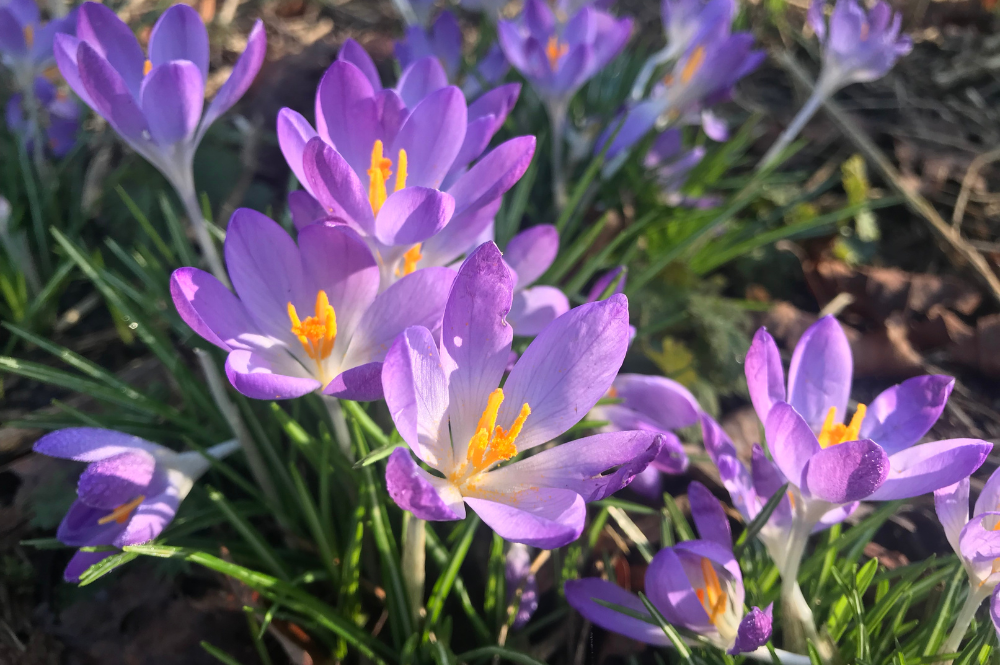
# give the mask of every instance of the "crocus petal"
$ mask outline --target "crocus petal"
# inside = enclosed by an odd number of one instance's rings
[[[523,18],[525,25],[534,37],[540,41],[544,41],[555,31],[556,19],[552,11],[546,3],[539,0],[526,0],[524,7]]]
[[[432,476],[415,464],[407,449],[398,448],[390,455],[386,469],[386,477],[387,489],[394,502],[401,508],[411,512],[416,518],[433,521],[461,520],[465,518],[465,508],[457,488],[444,479]]]
[[[342,45],[337,57],[338,61],[348,62],[354,65],[362,72],[372,85],[373,90],[380,90],[382,86],[378,72],[374,62],[371,57],[363,47],[352,38],[347,38]]]
[[[80,577],[92,566],[117,553],[115,550],[98,552],[88,551],[77,551],[70,560],[64,571],[63,577],[66,582],[77,583],[80,581]]]
[[[202,114],[204,98],[204,83],[201,73],[196,65],[187,61],[174,61],[154,67],[144,79],[141,89],[141,105],[147,121],[150,133],[158,144],[165,147],[188,139],[194,134]]]
[[[686,627],[707,629],[711,628],[709,618],[699,600],[675,548],[668,547],[659,551],[652,559],[646,573],[646,595],[668,622]]]
[[[717,543],[721,546],[732,550],[732,538],[730,525],[720,502],[704,485],[697,481],[692,481],[688,487],[688,497],[691,508],[691,513],[701,539]]]
[[[57,529],[56,538],[64,544],[73,547],[80,547],[110,544],[123,529],[123,525],[114,520],[101,525],[99,521],[107,516],[110,511],[89,506],[77,499],[70,507]]]
[[[973,514],[978,514],[983,512],[1000,510],[1000,467],[990,475],[985,483],[975,503],[974,507]]]
[[[1000,557],[1000,531],[994,529],[1000,521],[1000,512],[987,512],[975,516],[962,528],[959,538],[959,554],[966,560],[973,563],[993,562],[996,558]]]
[[[845,416],[850,392],[853,364],[849,342],[840,324],[833,316],[824,316],[807,329],[795,347],[790,365],[788,379],[788,401],[802,416],[815,432],[819,431],[830,407],[836,407],[838,417]]]
[[[448,86],[448,78],[440,61],[435,56],[427,56],[417,60],[405,68],[401,75],[396,87],[397,92],[407,107],[414,108],[426,97],[432,93]]]
[[[77,54],[80,80],[95,110],[109,121],[123,138],[138,145],[145,143],[144,133],[148,130],[147,123],[137,103],[138,91],[133,95],[119,73],[87,42],[80,42]]]
[[[323,394],[333,396],[343,400],[362,401],[372,401],[381,400],[384,396],[381,379],[382,369],[382,362],[372,362],[352,368],[342,372],[331,380],[323,390]]]
[[[510,83],[498,87],[483,94],[468,106],[468,117],[470,122],[479,118],[492,117],[497,128],[503,124],[508,114],[514,107],[518,99],[522,84],[516,83]]]
[[[247,46],[236,62],[229,77],[216,94],[203,118],[199,131],[202,135],[214,121],[232,107],[247,91],[262,66],[266,53],[266,34],[263,22],[258,19],[255,23],[247,39]]]
[[[671,430],[689,426],[695,424],[701,411],[700,406],[692,394],[683,386],[677,382],[664,377],[636,374],[619,374],[613,384],[613,389],[618,398],[622,399],[624,405],[646,416],[665,430]]]
[[[504,387],[507,398],[501,406],[497,422],[507,428],[513,423],[523,404],[527,403],[532,410],[517,440],[517,448],[522,451],[547,442],[560,435],[581,420],[608,390],[624,359],[629,340],[628,301],[624,295],[615,295],[607,300],[583,305],[573,309],[557,319],[538,335],[528,347],[511,372]]]
[[[148,48],[149,60],[154,67],[173,61],[182,60],[189,61],[195,64],[199,70],[203,81],[207,81],[209,68],[209,43],[207,31],[198,13],[192,8],[183,4],[176,4],[167,9],[156,22],[150,34]]]
[[[237,348],[249,349],[256,345],[248,344],[245,336],[254,332],[257,328],[243,305],[235,295],[211,274],[193,267],[182,267],[173,272],[170,279],[170,292],[179,315],[196,333],[207,341],[227,351]]]
[[[882,392],[868,407],[860,435],[875,441],[891,455],[915,444],[928,432],[943,411],[954,384],[953,377],[937,375],[926,375],[912,378]]]
[[[969,506],[970,484],[969,478],[965,478],[956,483],[934,491],[935,510],[947,538],[955,552],[960,554],[960,533],[969,520]]]
[[[447,424],[448,400],[448,383],[435,339],[425,327],[410,327],[398,336],[386,356],[382,377],[385,399],[397,430],[420,460],[439,470],[450,470],[454,465]]]
[[[584,578],[576,580],[566,580],[564,587],[567,602],[589,621],[605,629],[648,644],[667,646],[671,641],[655,622],[643,603],[637,596],[608,581],[595,578]],[[650,621],[644,621],[601,604],[596,601],[602,601],[623,607],[648,617]]]
[[[682,474],[687,470],[690,461],[684,449],[683,445],[677,437],[670,433],[663,433],[662,437],[664,441],[661,449],[650,465],[650,468],[654,468],[663,473],[675,475]]]
[[[1000,638],[1000,585],[998,585],[991,594],[990,605],[990,616],[998,636]]]
[[[448,222],[454,212],[455,200],[448,194],[431,188],[412,186],[393,193],[386,200],[375,221],[375,236],[378,241],[388,246],[399,245],[412,245],[423,241],[440,231]]]
[[[771,408],[776,402],[786,402],[784,374],[778,349],[771,335],[762,327],[755,334],[745,361],[745,374],[751,399],[758,418],[765,423]]]
[[[811,457],[822,450],[816,437],[809,425],[798,412],[787,403],[778,402],[773,405],[765,422],[765,436],[773,458],[779,468],[789,481],[798,486],[802,485],[802,472]]]
[[[517,182],[528,168],[535,150],[536,140],[534,136],[523,136],[511,139],[497,147],[481,159],[448,190],[456,202],[456,214],[483,206],[497,199]]]
[[[383,360],[395,338],[409,326],[421,326],[433,331],[439,330],[450,288],[455,279],[455,272],[449,268],[429,267],[414,272],[397,281],[376,297],[361,319],[353,336],[344,358],[344,366],[351,366]]]
[[[762,610],[755,606],[744,616],[739,625],[735,645],[727,652],[731,655],[742,653],[749,653],[766,644],[771,637],[773,620],[772,614],[773,604]]]
[[[502,202],[502,198],[497,198],[480,208],[467,208],[464,212],[453,215],[448,224],[437,234],[426,241],[422,246],[423,261],[431,265],[451,265],[474,248],[493,240],[492,225]]]
[[[715,463],[722,457],[728,457],[737,458],[737,453],[735,447],[730,438],[718,423],[707,414],[701,413],[699,417],[699,421],[702,432],[703,444]]]
[[[556,226],[544,224],[532,227],[515,235],[509,242],[504,252],[504,261],[517,273],[518,279],[514,289],[523,289],[535,282],[551,265],[555,259],[559,248],[559,237]]]
[[[445,309],[442,336],[442,349],[447,360],[454,368],[449,379],[451,430],[457,459],[464,459],[467,446],[475,432],[480,418],[488,402],[488,396],[499,386],[510,352],[513,333],[505,318],[511,307],[513,286],[511,276],[495,243],[485,243],[472,252],[460,268]],[[514,417],[509,420],[498,418],[498,425],[509,427]],[[503,403],[509,404],[510,396]]]
[[[155,539],[174,518],[182,498],[179,494],[177,487],[167,483],[166,489],[161,493],[146,499],[136,508],[124,529],[110,544],[121,547],[145,543]]]
[[[161,447],[135,436],[112,430],[86,427],[76,427],[59,430],[46,434],[35,442],[33,451],[52,457],[68,459],[80,462],[93,462],[129,452],[140,451],[153,452]]]
[[[889,457],[881,447],[869,440],[859,440],[840,443],[821,450],[810,458],[802,474],[803,487],[811,496],[836,504],[847,503],[866,498],[881,486],[889,472]]]
[[[295,175],[297,180],[305,187],[311,187],[306,180],[303,162],[303,154],[308,141],[318,135],[308,121],[299,113],[289,108],[282,108],[277,115],[276,129],[279,145],[285,160]]]
[[[390,157],[395,157],[400,150],[406,150],[408,167],[407,186],[439,188],[458,154],[464,140],[467,121],[467,109],[464,97],[458,88],[449,86],[429,94],[415,107],[401,126],[389,152]]]
[[[10,9],[6,7],[0,7],[0,51],[12,55],[18,56],[26,54],[28,49],[25,39],[24,28],[21,23]]]
[[[569,489],[579,494],[588,502],[603,499],[626,487],[634,476],[646,468],[658,453],[662,445],[662,438],[655,432],[632,431],[603,433],[559,445],[538,454],[485,474],[477,484],[478,489],[499,493],[513,489],[536,489],[540,487]]]
[[[366,235],[374,235],[375,231],[374,215],[366,192],[356,172],[340,153],[318,137],[313,137],[306,143],[302,153],[302,168],[305,185],[331,217],[344,219]]]
[[[537,286],[514,292],[511,310],[506,318],[518,336],[536,336],[555,319],[567,312],[570,308],[569,300],[563,292],[556,287],[548,286]]]
[[[890,456],[890,467],[888,477],[880,488],[867,499],[872,501],[893,500],[918,496],[955,483],[969,476],[983,464],[992,448],[991,443],[975,439],[953,439],[927,443],[907,449]]]
[[[57,66],[63,78],[74,92],[89,106],[96,108],[95,104],[90,98],[80,77],[77,55],[81,40],[70,34],[57,34],[54,38],[53,51]]]
[[[816,35],[818,40],[821,44],[825,41],[826,33],[826,21],[824,13],[825,0],[813,0],[810,4],[807,14],[807,20]]]
[[[144,73],[143,69],[145,58],[141,48],[130,27],[120,20],[110,8],[95,2],[85,2],[79,9],[76,35],[79,39],[91,46],[98,55],[115,70],[133,99],[138,99]]]
[[[225,366],[227,376],[234,387],[242,394],[255,399],[290,399],[301,396],[322,388],[320,382],[312,378],[304,376],[292,376],[280,374],[272,361],[259,354],[237,349],[229,354]]]
[[[328,219],[328,213],[311,194],[304,190],[295,190],[288,193],[287,200],[289,214],[297,230],[301,230],[310,224]]]
[[[552,78],[551,91],[559,97],[567,97],[573,94],[590,76],[590,70],[595,61],[595,47],[590,44],[581,44],[572,47],[567,55],[560,61],[558,70]]]
[[[527,489],[499,496],[487,493],[488,498],[466,494],[465,501],[498,535],[507,540],[545,549],[552,549],[566,545],[578,539],[585,525],[586,509],[583,497],[570,490],[546,488],[533,489]]]
[[[144,493],[152,478],[157,462],[151,453],[141,450],[135,450],[103,459],[90,464],[80,477],[78,484],[78,499],[91,507],[110,511]]]

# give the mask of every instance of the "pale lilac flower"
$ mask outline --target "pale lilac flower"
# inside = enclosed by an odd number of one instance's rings
[[[694,480],[688,489],[691,511],[701,539],[685,541],[664,549],[654,556],[645,575],[645,592],[651,602],[669,623],[703,635],[730,655],[755,651],[770,640],[772,625],[772,608],[761,609],[755,606],[744,615],[745,590],[739,564],[734,557],[730,527],[721,504],[703,485]],[[649,644],[670,646],[670,640],[637,596],[608,581],[594,577],[565,582],[566,600],[588,620],[604,628]],[[598,601],[623,607],[643,617],[639,618],[621,612]]]
[[[138,437],[111,430],[82,427],[61,430],[45,435],[34,444],[34,451],[45,455],[89,463],[78,482],[78,496],[59,526],[56,537],[63,544],[73,547],[113,546],[117,548],[149,542],[157,537],[173,519],[180,504],[193,487],[195,481],[210,467],[210,462],[198,451],[179,453]],[[78,551],[63,572],[67,581],[76,582],[89,567],[117,552],[110,551]],[[206,453],[219,460],[238,449],[239,445],[234,441],[213,446]]]
[[[316,223],[298,231],[298,244],[275,222],[254,210],[237,209],[229,223],[224,254],[235,294],[211,275],[195,268],[180,268],[172,274],[170,287],[174,303],[183,320],[202,338],[229,352],[225,369],[234,388],[254,399],[288,399],[316,391],[346,399],[369,400],[382,398],[381,363],[396,336],[408,326],[421,325],[437,331],[455,272],[447,268],[430,268],[407,275],[379,294],[380,267],[362,238],[345,224]]]
[[[410,327],[395,341],[384,362],[383,383],[386,401],[396,427],[414,455],[434,470],[431,474],[415,462],[409,450],[397,449],[389,458],[386,473],[388,491],[396,504],[423,520],[461,520],[470,506],[497,534],[510,541],[548,549],[562,546],[578,538],[585,526],[586,502],[604,498],[626,486],[658,453],[662,440],[656,433],[636,431],[600,434],[559,445],[501,467],[497,465],[557,438],[582,419],[610,387],[627,351],[628,306],[624,295],[577,307],[557,319],[537,336],[511,370],[502,388],[498,388],[508,362],[514,332],[504,318],[512,305],[513,279],[496,246],[488,242],[473,252],[460,269],[447,304],[439,343],[426,328]]]
[[[559,245],[558,231],[554,225],[537,225],[519,233],[510,240],[504,253],[504,261],[512,271],[515,281],[513,300],[511,309],[506,318],[517,336],[535,336],[554,320],[569,310],[570,306],[568,299],[562,291],[553,286],[531,286],[550,266],[557,256]]]
[[[74,34],[76,24],[76,10],[61,18],[54,19],[46,23],[41,22],[39,7],[34,0],[0,0],[0,61],[13,72],[19,89],[24,90],[30,89],[34,80],[53,64],[53,41],[57,33]]]
[[[419,25],[409,26],[406,30],[404,39],[396,43],[395,48],[396,57],[404,70],[419,59],[430,56],[436,57],[443,65],[449,81],[455,82],[461,70],[463,38],[460,25],[454,14],[447,10],[441,12],[430,28],[425,28]]]
[[[538,607],[538,587],[535,575],[530,571],[531,565],[531,557],[527,546],[519,543],[512,543],[506,555],[505,576],[508,603],[514,603],[517,589],[523,586],[522,593],[512,628],[516,630],[526,625]]]
[[[721,202],[720,197],[714,196],[693,197],[683,194],[681,190],[686,183],[691,172],[704,158],[706,151],[703,146],[697,146],[688,150],[683,149],[681,130],[671,129],[661,133],[654,142],[643,161],[643,165],[652,172],[652,176],[660,187],[666,202],[670,205],[703,209],[718,206]]]

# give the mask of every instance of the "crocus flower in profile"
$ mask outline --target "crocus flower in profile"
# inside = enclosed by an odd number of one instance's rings
[[[691,172],[704,158],[706,151],[702,145],[685,150],[682,143],[682,132],[678,129],[671,129],[664,132],[657,137],[644,158],[643,165],[652,172],[653,177],[660,187],[666,201],[669,205],[704,209],[718,206],[722,200],[718,197],[710,196],[697,197],[684,195],[681,190],[686,183]]]
[[[528,79],[538,94],[551,104],[562,105],[584,84],[608,64],[623,48],[631,33],[632,22],[629,18],[617,19],[610,14],[590,5],[585,5],[571,14],[562,10],[554,12],[543,0],[526,0],[522,14],[513,21],[501,21],[498,25],[499,42],[509,62]]]
[[[510,240],[504,253],[504,261],[516,276],[512,306],[506,320],[513,328],[515,336],[535,336],[556,318],[570,309],[568,298],[558,288],[550,286],[531,286],[550,266],[558,254],[559,240],[558,232],[554,225],[537,225],[519,233]]]
[[[115,431],[95,428],[70,428],[46,434],[35,443],[34,450],[44,455],[89,463],[78,482],[78,496],[57,529],[57,540],[71,547],[112,546],[117,548],[144,543],[156,538],[173,519],[180,504],[193,487],[195,481],[210,467],[210,463],[200,452],[192,451],[180,453],[134,436]],[[65,580],[75,582],[91,566],[112,555],[114,551],[79,551],[73,557],[64,572]],[[218,460],[239,449],[238,442],[232,441],[209,448],[207,454]]]
[[[538,587],[535,575],[531,571],[531,557],[527,546],[519,543],[512,543],[506,555],[505,576],[508,603],[515,603],[517,590],[521,588],[521,594],[512,628],[518,629],[524,626],[531,618],[538,607]]]
[[[455,15],[446,10],[441,12],[430,28],[426,29],[419,25],[409,26],[406,30],[404,39],[395,44],[395,54],[403,70],[419,59],[430,56],[436,57],[442,63],[449,81],[456,81],[461,68],[463,39],[461,28]]]
[[[633,481],[631,488],[646,497],[652,499],[661,496],[661,473],[680,474],[687,470],[689,462],[682,443],[673,430],[697,424],[701,410],[700,406],[692,394],[683,386],[675,381],[664,377],[636,374],[618,374],[606,396],[619,403],[600,404],[591,410],[589,419],[608,422],[600,431],[622,431],[639,430],[655,432],[663,437],[663,446],[657,456],[645,470]]]
[[[497,469],[518,454],[554,440],[580,421],[610,387],[628,349],[628,306],[624,295],[574,308],[554,321],[533,340],[499,389],[510,355],[513,330],[504,319],[511,306],[514,281],[495,244],[487,243],[474,250],[460,268],[446,306],[440,342],[424,327],[410,327],[396,340],[386,357],[382,378],[387,406],[399,432],[411,450],[398,449],[390,456],[386,471],[387,488],[396,504],[424,520],[461,520],[470,506],[501,538],[547,549],[563,546],[579,537],[585,525],[586,502],[604,498],[626,486],[658,453],[662,439],[657,433],[637,431],[600,434],[555,446]],[[430,474],[414,461],[410,451],[439,474]]]
[[[225,370],[234,387],[248,397],[259,399],[289,399],[318,390],[344,399],[369,400],[381,398],[381,362],[395,337],[409,325],[420,325],[437,331],[455,272],[445,267],[416,271],[379,294],[379,265],[363,240],[345,224],[312,224],[298,233],[298,246],[278,223],[250,209],[239,209],[233,214],[226,233],[225,256],[235,295],[212,276],[195,268],[180,268],[172,274],[170,287],[174,303],[183,320],[202,338],[229,352]]]
[[[967,572],[970,586],[964,609],[959,612],[950,637],[940,649],[940,653],[952,653],[957,652],[977,609],[987,597],[991,597],[990,612],[995,624],[1000,613],[1000,597],[996,591],[1000,582],[1000,478],[1000,470],[996,470],[985,483],[974,505],[973,516],[969,517],[970,493],[970,481],[968,477],[952,485],[936,490],[934,494],[936,512],[949,542]]]
[[[306,204],[293,204],[302,212],[294,217],[298,228],[318,220],[331,219],[347,223],[366,239],[377,257],[382,273],[382,288],[422,267],[447,265],[459,258],[492,222],[503,194],[524,174],[534,152],[535,137],[516,137],[497,147],[467,170],[469,163],[481,155],[517,97],[518,86],[503,86],[482,96],[468,108],[461,90],[449,85],[441,65],[435,57],[418,60],[405,70],[396,89],[381,89],[373,63],[358,45],[343,47],[340,59],[329,68],[317,90],[317,133],[299,113],[284,108],[278,116],[278,138],[286,160],[307,191],[298,197],[312,196]]]
[[[42,24],[39,7],[34,0],[7,0],[0,3],[0,61],[14,73],[18,88],[25,90],[30,88],[34,80],[53,64],[53,41],[57,33],[74,34],[76,25],[76,10],[63,17]]]
[[[34,83],[33,94],[41,112],[35,120],[27,110],[24,95],[20,93],[10,96],[5,109],[5,117],[8,130],[22,137],[30,154],[34,138],[44,134],[47,147],[54,157],[63,157],[75,144],[79,126],[80,109],[76,102],[66,97],[45,77],[37,77]]]
[[[703,635],[730,655],[755,651],[770,640],[772,625],[772,608],[761,609],[755,606],[744,615],[745,590],[739,565],[734,556],[730,527],[721,504],[703,485],[694,480],[688,488],[691,511],[701,539],[685,541],[664,549],[654,556],[645,574],[645,592],[651,602],[669,623]],[[565,582],[566,601],[588,620],[604,628],[649,644],[668,646],[672,643],[637,596],[608,581],[594,577]],[[606,604],[621,606],[640,616],[634,616],[621,612]]]

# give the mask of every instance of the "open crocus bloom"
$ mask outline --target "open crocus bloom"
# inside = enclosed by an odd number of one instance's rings
[[[211,465],[199,451],[177,453],[165,447],[122,432],[95,428],[70,428],[47,434],[34,443],[34,451],[45,455],[89,463],[78,482],[78,497],[58,527],[57,540],[73,547],[113,546],[118,548],[147,542],[157,537],[173,519],[180,504],[192,488],[194,483]],[[75,582],[92,565],[116,553],[112,551],[91,552],[80,551],[73,556],[64,573],[65,580]],[[240,448],[233,440],[210,448],[206,453],[218,460]]]
[[[726,0],[661,0],[661,18],[668,45],[659,57],[661,62],[667,62],[681,56],[698,38],[704,27],[725,16],[726,23],[730,23],[736,12],[735,1]]]
[[[198,145],[210,125],[237,102],[247,90],[262,65],[266,50],[266,36],[262,22],[258,20],[247,39],[247,48],[234,65],[232,73],[216,94],[207,111],[203,115],[204,97],[209,65],[209,47],[207,31],[197,12],[187,5],[173,5],[160,16],[151,31],[147,56],[129,27],[106,6],[86,1],[80,8],[76,36],[58,35],[55,41],[55,57],[61,73],[76,94],[107,121],[132,148],[160,170],[179,191],[191,190],[191,164]]]
[[[521,15],[515,21],[501,21],[498,25],[499,42],[509,62],[529,80],[538,94],[549,102],[559,104],[567,102],[578,89],[611,61],[622,50],[630,35],[633,22],[628,18],[619,20],[610,14],[587,4],[571,14],[561,7],[555,12],[542,0],[527,0]]]
[[[880,1],[868,12],[854,0],[837,0],[831,15],[828,28],[824,14],[825,0],[813,0],[808,13],[808,20],[823,47],[823,65],[817,87],[829,95],[844,86],[852,83],[873,81],[885,75],[899,58],[909,53],[912,48],[912,40],[906,35],[900,35],[902,15],[892,11],[888,2]]]
[[[703,485],[694,480],[688,487],[692,515],[702,540],[685,541],[662,550],[654,556],[645,575],[645,594],[669,623],[702,634],[730,654],[754,652],[770,639],[772,624],[772,607],[762,610],[754,606],[745,616],[743,610],[745,591],[739,565],[734,556],[730,528],[721,504]],[[637,596],[608,581],[594,577],[565,582],[566,600],[587,619],[604,628],[649,644],[668,646],[672,644]],[[598,601],[626,608],[646,618],[641,619],[619,611]]]
[[[978,439],[956,439],[915,445],[930,429],[942,412],[955,380],[949,377],[934,375],[915,377],[882,392],[869,406],[859,405],[854,415],[844,424],[851,386],[853,363],[848,340],[837,320],[827,315],[808,328],[795,347],[790,365],[787,389],[775,340],[763,328],[757,331],[746,359],[745,370],[751,399],[759,418],[765,425],[765,434],[775,464],[800,497],[817,499],[815,503],[797,507],[810,515],[807,521],[818,518],[832,506],[860,500],[891,500],[917,496],[957,482],[973,473],[982,463],[993,446]]]
[[[680,474],[687,469],[689,461],[680,439],[671,431],[696,424],[701,410],[697,401],[689,391],[676,381],[663,377],[634,374],[619,374],[607,394],[608,398],[620,400],[618,404],[602,404],[591,410],[589,419],[609,422],[601,431],[620,431],[639,430],[657,432],[663,437],[664,444],[656,458],[636,479],[630,487],[649,499],[659,497],[661,489],[661,473]]]
[[[524,174],[534,152],[535,137],[516,137],[497,147],[466,172],[467,165],[482,153],[516,99],[518,87],[504,86],[483,95],[469,109],[459,88],[448,85],[443,69],[435,58],[420,59],[404,71],[396,90],[380,88],[374,66],[361,48],[344,46],[341,60],[330,66],[317,91],[316,110],[318,133],[296,112],[283,108],[278,117],[278,137],[284,156],[306,190],[292,208],[303,212],[294,216],[297,227],[328,218],[347,223],[366,239],[379,261],[383,288],[419,268],[446,265],[456,260],[492,222],[503,194]],[[371,72],[360,68],[355,62],[371,63]]]
[[[412,25],[406,29],[404,39],[396,43],[394,51],[403,70],[419,59],[429,56],[436,57],[442,64],[449,80],[455,82],[461,69],[463,39],[460,25],[454,14],[446,10],[441,12],[429,29],[419,25]]]
[[[487,243],[472,252],[460,269],[446,306],[440,346],[428,329],[410,327],[395,341],[386,358],[382,377],[386,401],[398,431],[415,455],[437,473],[433,475],[417,465],[407,450],[398,448],[390,457],[386,471],[387,489],[397,505],[424,520],[463,520],[467,504],[504,539],[548,549],[562,546],[578,538],[585,524],[586,502],[603,498],[622,488],[657,455],[662,438],[654,432],[620,432],[597,435],[559,445],[499,468],[518,454],[552,441],[580,421],[611,385],[627,351],[628,300],[622,295],[569,310],[538,335],[514,366],[502,388],[498,388],[507,365],[513,334],[504,318],[512,305],[513,279],[495,244]]]
[[[235,295],[209,274],[194,268],[180,268],[171,276],[171,293],[179,314],[199,336],[229,352],[225,371],[238,391],[255,399],[288,399],[318,390],[346,399],[369,400],[381,398],[381,362],[394,338],[409,325],[422,325],[437,331],[455,271],[442,267],[418,271],[379,294],[379,267],[364,241],[345,224],[313,224],[298,233],[298,246],[276,222],[253,210],[239,209],[231,217],[225,244],[225,258]]]
[[[559,244],[558,230],[552,225],[537,225],[519,233],[510,240],[504,253],[504,261],[514,273],[515,287],[511,309],[506,318],[514,330],[514,334],[520,336],[535,336],[551,322],[570,309],[568,298],[558,288],[550,286],[531,286],[551,265],[557,256]]]
[[[22,90],[28,90],[36,77],[42,74],[44,70],[53,64],[53,42],[56,34],[61,33],[74,34],[76,27],[76,10],[63,17],[42,24],[39,7],[34,0],[10,0],[0,3],[0,61],[12,71],[17,81],[17,87]]]

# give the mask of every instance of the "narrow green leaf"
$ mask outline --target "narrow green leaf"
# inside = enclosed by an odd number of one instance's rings
[[[480,521],[479,517],[474,514],[466,518],[461,538],[452,551],[447,566],[437,580],[434,585],[427,604],[427,616],[421,641],[427,643],[430,634],[437,626],[446,600],[467,554]]]
[[[786,483],[773,494],[739,537],[735,543],[734,552],[737,559],[741,557],[746,546],[764,527],[781,501],[787,495],[789,484]]]
[[[498,658],[522,665],[545,665],[545,664],[521,652],[498,646],[486,646],[462,653],[456,656],[456,660],[460,663],[469,663],[490,658]]]
[[[222,493],[208,487],[207,492],[209,497],[257,554],[264,563],[282,580],[288,581],[290,577],[276,554],[271,547],[252,525],[233,509]]]
[[[150,222],[148,218],[134,201],[127,193],[125,189],[119,184],[115,189],[119,196],[135,219],[163,256],[168,260],[171,265],[177,265],[176,256]]]
[[[256,610],[252,607],[244,605],[243,610],[246,616],[249,631],[260,660],[262,665],[272,665],[272,661],[262,638],[261,628],[256,619]]]
[[[332,531],[328,533],[321,522],[317,508],[304,481],[293,462],[289,466],[289,471],[298,492],[299,504],[313,537],[324,565],[331,576],[331,583],[338,584],[340,571],[334,561],[339,559],[338,544],[328,538],[334,535]]]
[[[206,640],[202,640],[199,645],[208,653],[218,660],[226,665],[242,665],[241,663],[220,649],[214,646]]]
[[[474,629],[482,641],[493,641],[493,637],[485,622],[479,615],[469,595],[468,590],[461,575],[457,575],[454,582],[453,589]],[[426,533],[428,550],[433,560],[440,570],[444,571],[449,563],[449,553],[432,528],[427,528]]]
[[[653,618],[667,637],[683,662],[691,664],[691,652],[684,640],[673,626],[669,624],[660,612],[644,593],[639,592],[639,597]]]
[[[686,519],[672,496],[668,493],[663,494],[665,506],[670,516],[674,529],[677,534],[679,540],[685,541],[694,539],[695,537]]]
[[[354,463],[353,468],[358,469],[365,467],[388,457],[398,448],[407,448],[406,443],[398,443],[382,446],[377,448]]]

